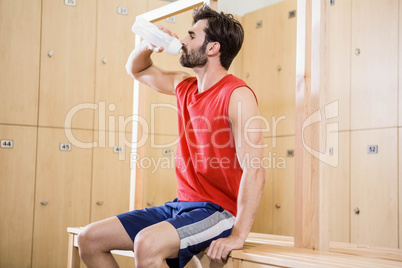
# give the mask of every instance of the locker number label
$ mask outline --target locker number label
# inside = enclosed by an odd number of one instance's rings
[[[71,151],[72,147],[73,146],[69,143],[60,143],[60,151]]]
[[[369,145],[367,151],[368,149],[368,154],[378,154],[378,145]]]
[[[120,154],[123,154],[124,152],[124,147],[122,146],[114,146],[114,151],[113,149],[114,153]]]
[[[128,15],[128,8],[120,6],[118,6],[117,9],[117,13],[120,15]]]
[[[65,5],[70,6],[76,6],[76,0],[63,0],[65,1]]]
[[[6,148],[10,149],[13,148],[14,144],[13,145],[13,140],[1,140],[0,146],[2,147],[0,148]]]

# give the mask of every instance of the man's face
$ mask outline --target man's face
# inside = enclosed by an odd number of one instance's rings
[[[194,24],[193,27],[188,31],[189,35],[186,38],[182,40],[183,46],[183,54],[180,59],[180,62],[183,67],[193,68],[196,67],[204,67],[208,60],[206,49],[208,42],[205,42],[205,34],[204,29],[206,25],[206,20],[201,20]]]

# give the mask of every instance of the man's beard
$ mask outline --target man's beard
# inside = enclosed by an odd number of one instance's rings
[[[209,42],[204,42],[200,48],[196,50],[194,50],[188,51],[187,48],[183,47],[185,54],[180,57],[180,62],[183,67],[193,68],[198,67],[204,67],[208,60],[208,58],[206,54],[206,47],[208,43]]]

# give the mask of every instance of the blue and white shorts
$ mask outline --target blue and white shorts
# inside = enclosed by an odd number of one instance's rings
[[[147,208],[142,210],[134,210],[117,216],[133,241],[138,232],[147,227],[160,222],[165,221],[169,222],[177,229],[180,239],[180,244],[179,259],[166,259],[168,267],[184,267],[190,261],[192,257],[208,247],[212,241],[221,238],[228,237],[231,233],[236,218],[230,213],[219,206],[215,204],[207,202],[181,202],[176,199],[172,202],[167,202],[164,206]]]

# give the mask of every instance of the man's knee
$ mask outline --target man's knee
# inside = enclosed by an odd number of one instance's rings
[[[77,240],[79,251],[81,256],[83,255],[90,254],[94,251],[96,250],[96,230],[95,232],[94,227],[91,223],[83,229],[78,236]]]
[[[143,230],[138,233],[134,241],[134,251],[137,267],[153,267],[155,263],[157,263],[164,260],[160,253],[158,246],[158,242],[156,238],[152,233],[147,231],[148,230]]]

